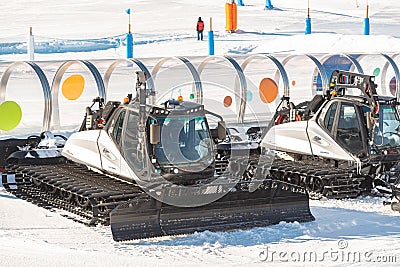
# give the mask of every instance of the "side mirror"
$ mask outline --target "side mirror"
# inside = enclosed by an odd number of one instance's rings
[[[155,145],[160,143],[160,126],[157,124],[150,124],[150,144]]]
[[[220,121],[219,120],[217,129],[218,135],[218,139],[220,140],[224,140],[226,137],[226,125],[224,121]]]

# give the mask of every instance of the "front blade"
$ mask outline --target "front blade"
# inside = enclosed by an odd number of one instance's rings
[[[218,200],[206,205],[197,207],[176,207],[162,203],[150,197],[130,201],[119,206],[112,211],[110,216],[111,228],[114,240],[119,241],[152,237],[166,235],[189,234],[198,231],[223,231],[267,226],[284,221],[291,222],[296,221],[305,222],[314,220],[309,208],[308,196],[305,190],[300,187],[276,180],[268,180],[256,190],[252,192],[238,190],[230,192]]]

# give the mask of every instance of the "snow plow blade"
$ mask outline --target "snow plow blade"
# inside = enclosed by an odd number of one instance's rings
[[[197,207],[176,207],[162,203],[149,196],[128,201],[117,206],[110,215],[111,230],[115,241],[121,241],[171,235],[188,234],[203,231],[224,231],[266,226],[279,223],[280,221],[293,222],[307,222],[315,220],[309,209],[309,201],[307,192],[301,187],[276,180],[266,180],[258,189],[253,192],[237,190],[234,192],[230,192],[218,200],[206,205]],[[168,193],[177,195],[172,188]]]

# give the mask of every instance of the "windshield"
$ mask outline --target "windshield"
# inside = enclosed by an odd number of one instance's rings
[[[377,146],[389,146],[393,147],[396,146],[400,146],[400,123],[398,114],[396,108],[392,106],[381,106],[379,116],[380,117],[379,122],[379,127],[375,127],[374,142]]]
[[[160,164],[172,164],[193,163],[197,162],[203,165],[210,165],[214,160],[214,155],[213,142],[210,136],[205,117],[177,117],[169,116],[165,118],[158,118],[158,124],[160,125],[161,133],[161,139],[160,143],[154,146],[154,153],[157,159]]]

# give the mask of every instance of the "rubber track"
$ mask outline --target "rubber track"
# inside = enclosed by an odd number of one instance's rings
[[[110,224],[114,240],[119,241],[167,235],[190,233],[203,230],[220,231],[270,225],[282,220],[289,221],[310,221],[314,219],[309,209],[307,192],[303,187],[285,182],[268,180],[264,180],[254,193],[247,192],[250,185],[250,179],[245,179],[237,185],[235,193],[229,193],[217,201],[203,207],[185,208],[179,208],[159,203],[144,192],[135,184],[89,170],[85,167],[72,163],[32,165],[9,165],[3,173],[2,180],[4,188],[19,197],[45,208],[57,208],[65,210],[77,216],[66,216],[76,221],[90,225],[101,224]]]
[[[334,198],[338,199],[343,198],[352,198],[356,197],[366,189],[361,187],[361,183],[366,179],[362,176],[357,174],[355,170],[333,169],[329,169],[311,165],[307,165],[301,162],[279,160],[275,160],[270,170],[270,175],[275,179],[303,186],[307,189],[311,198],[320,198],[323,196],[329,198]]]
[[[342,198],[353,198],[358,196],[362,192],[366,190],[361,187],[361,183],[366,179],[362,176],[358,175],[355,170],[334,169],[329,169],[306,164],[301,162],[284,160],[274,160],[269,172],[266,176],[267,179],[275,179],[306,188],[311,198],[316,199],[323,197],[339,199]],[[240,172],[243,176],[243,180],[251,180],[251,179],[257,170],[258,161],[252,158],[251,160],[238,163],[247,165],[240,167],[244,169]],[[227,160],[219,160],[217,163],[221,170],[227,170],[229,163]]]
[[[18,197],[24,199],[42,207],[49,208],[59,208],[75,214],[81,217],[83,221],[87,220],[89,225],[93,225],[99,223],[109,225],[109,212],[121,203],[144,194],[137,185],[92,171],[83,166],[72,163],[64,163],[55,165],[8,165],[2,175],[2,180],[4,188]]]

